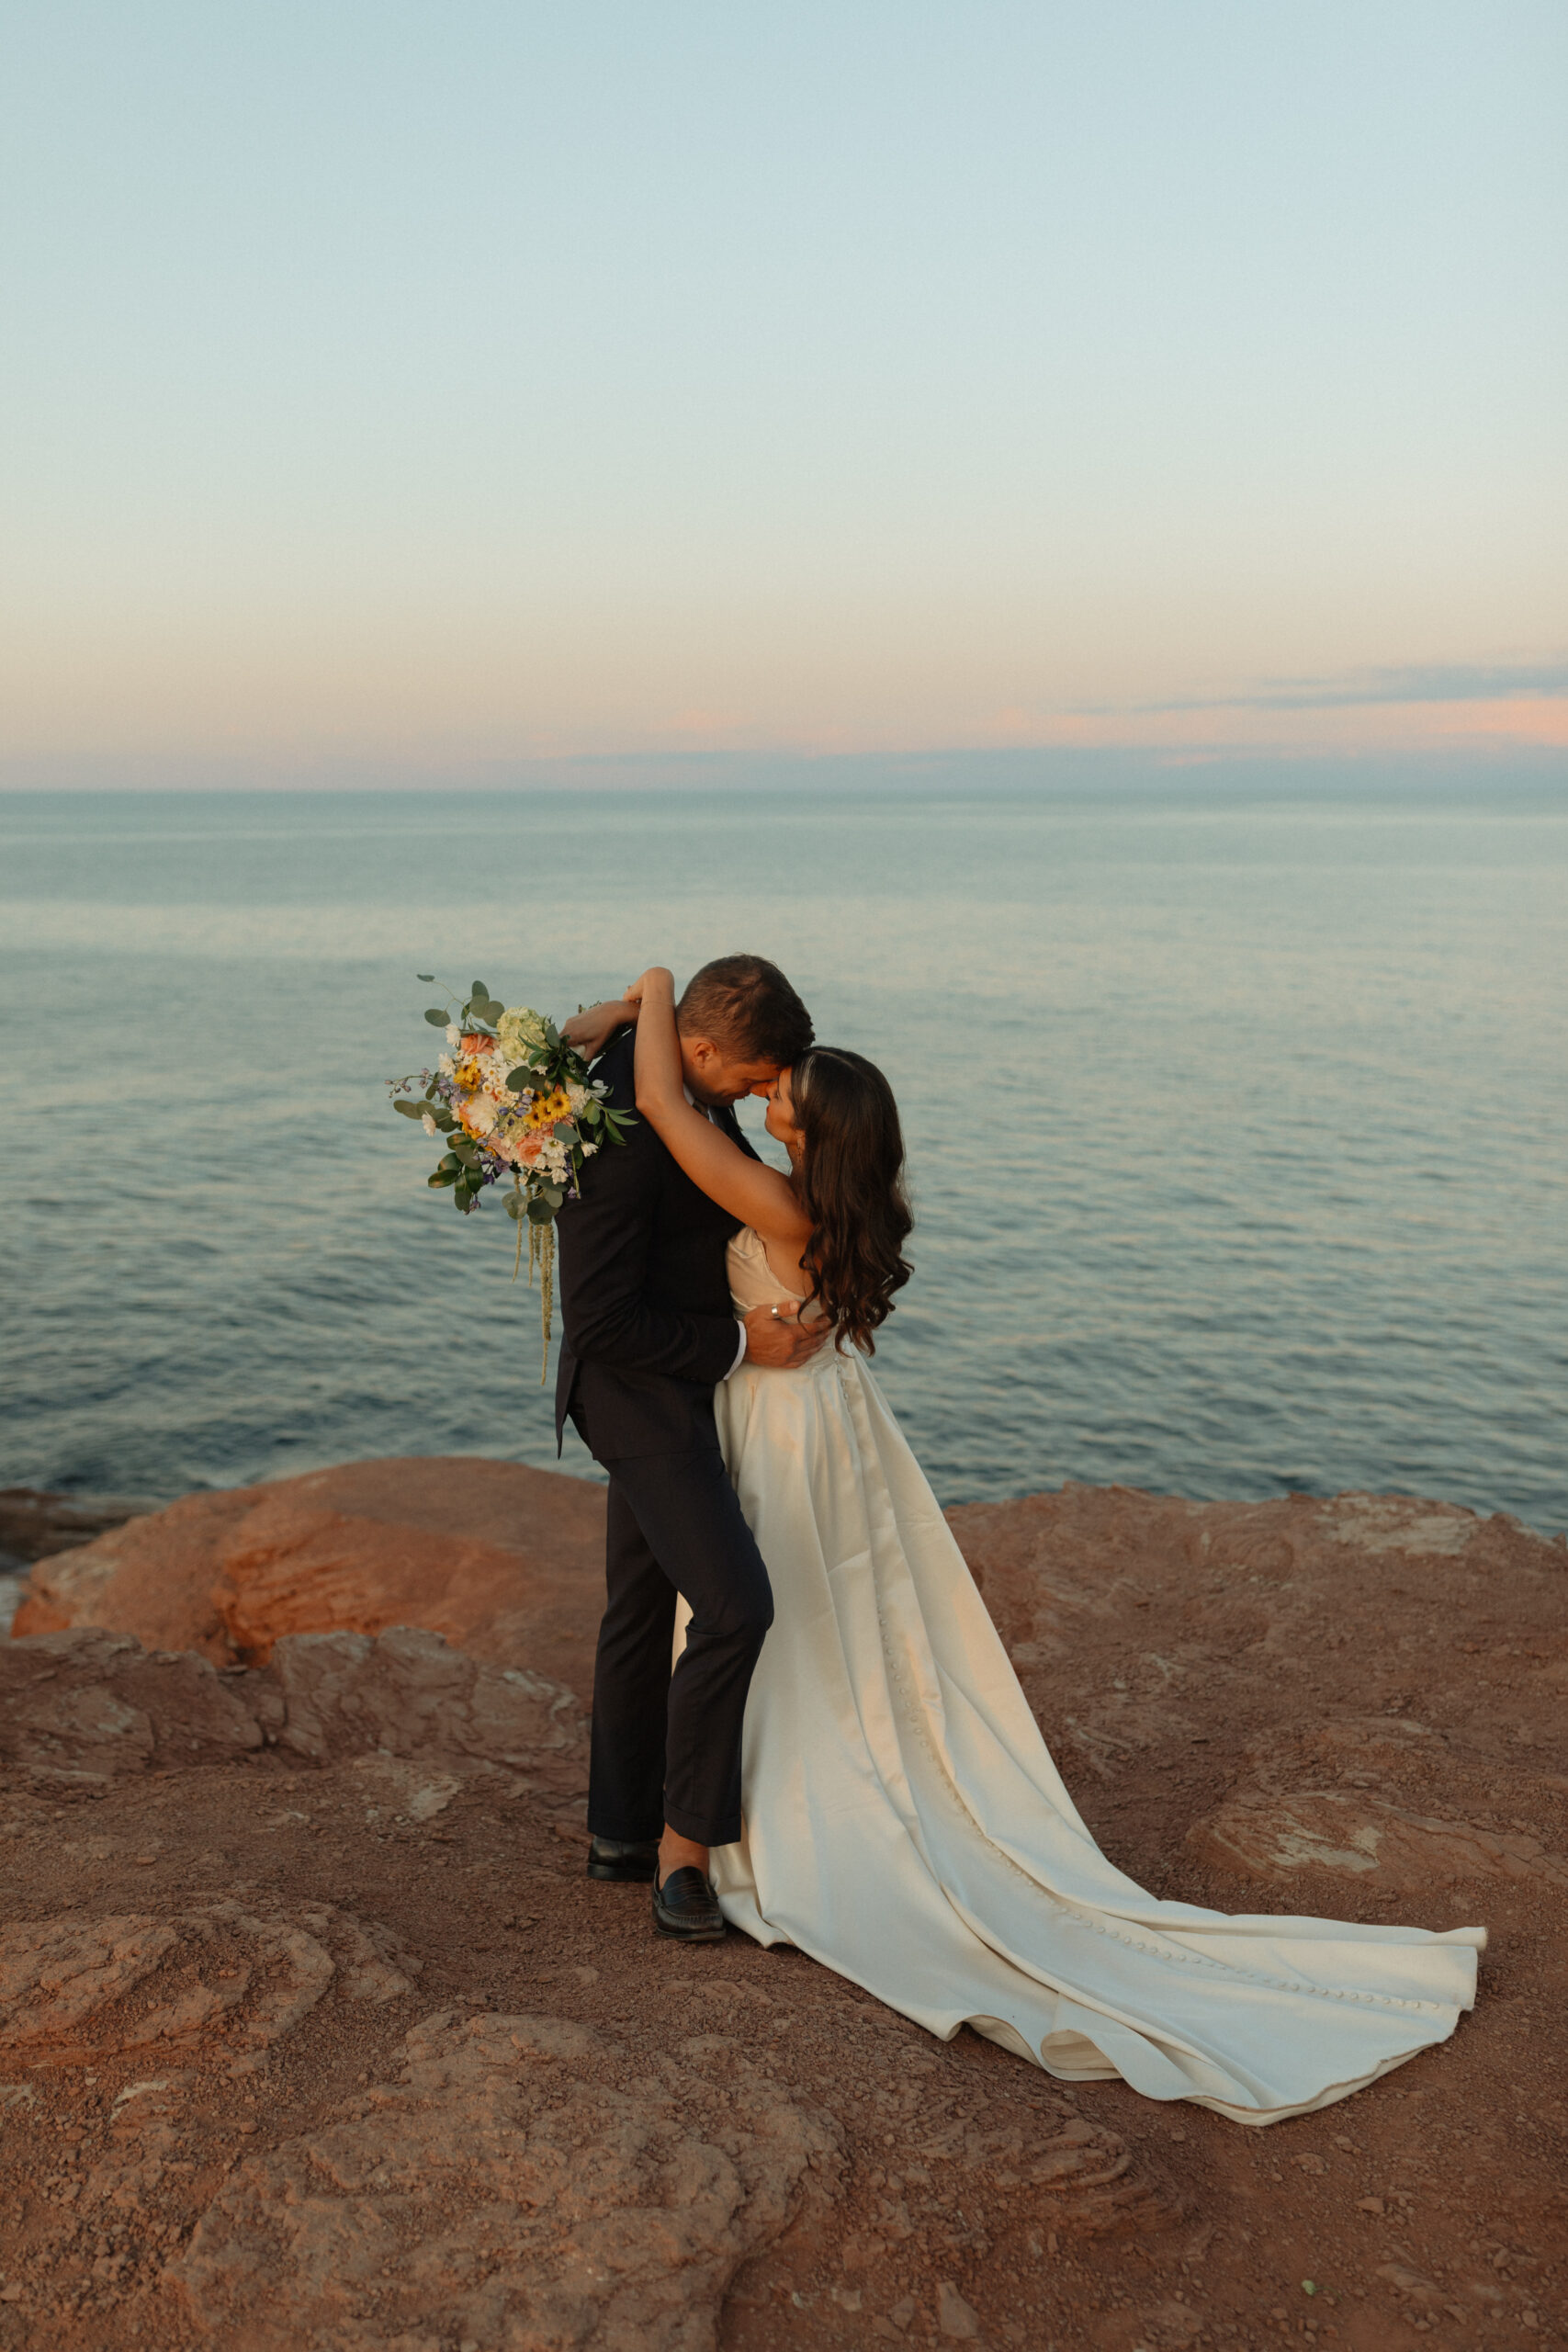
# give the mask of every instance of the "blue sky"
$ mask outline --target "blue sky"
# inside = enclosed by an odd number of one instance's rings
[[[0,394],[0,522],[7,548],[0,771],[11,782],[152,776],[193,763],[294,779],[354,760],[430,776],[463,762],[694,750],[905,751],[1029,744],[1283,753],[1568,743],[1565,496],[1568,15],[1544,1],[1122,5],[594,6],[51,3],[5,12],[0,288],[11,333]]]

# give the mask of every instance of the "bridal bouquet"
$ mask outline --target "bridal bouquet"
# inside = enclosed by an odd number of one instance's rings
[[[423,1014],[427,1023],[444,1030],[447,1048],[434,1069],[389,1082],[392,1107],[447,1147],[426,1182],[434,1190],[449,1190],[462,1213],[472,1212],[485,1189],[512,1178],[503,1206],[518,1227],[517,1272],[525,1228],[529,1246],[529,1282],[539,1272],[544,1345],[547,1355],[553,1298],[554,1219],[567,1196],[575,1196],[582,1167],[606,1143],[624,1143],[630,1114],[613,1110],[579,1054],[563,1042],[553,1022],[531,1009],[504,1007],[477,980],[460,1009],[432,1007]]]

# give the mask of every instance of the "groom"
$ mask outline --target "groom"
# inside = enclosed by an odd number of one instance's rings
[[[725,1251],[739,1223],[688,1180],[646,1120],[636,1122],[624,1145],[605,1147],[583,1169],[581,1198],[563,1206],[558,1220],[562,1342],[556,1399],[558,1448],[567,1416],[608,1475],[607,1604],[599,1634],[592,1702],[588,1875],[598,1879],[652,1882],[655,1928],[687,1940],[716,1940],[726,1931],[708,1874],[709,1849],[740,1836],[740,1741],[747,1690],[773,1610],[767,1572],[725,1470],[716,1434],[713,1391],[745,1361],[784,1368],[805,1361],[824,1336],[761,1306],[740,1319],[730,1309]],[[731,1105],[749,1092],[765,1093],[813,1040],[810,1016],[782,972],[761,957],[736,954],[703,967],[675,1010],[687,1094],[748,1152]],[[633,1031],[614,1043],[594,1068],[616,1109],[634,1110]],[[692,1608],[684,1650],[671,1674],[676,1593]]]

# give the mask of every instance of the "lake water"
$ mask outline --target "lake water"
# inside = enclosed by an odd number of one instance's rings
[[[374,1454],[476,1451],[553,1462],[534,1298],[510,1284],[511,1230],[494,1201],[468,1222],[424,1188],[425,1138],[387,1109],[383,1081],[430,1058],[421,969],[561,1013],[660,959],[682,972],[737,946],[774,956],[803,991],[823,1037],[865,1050],[889,1072],[907,1118],[917,1208],[916,1275],[876,1355],[878,1374],[943,1500],[1014,1495],[1076,1479],[1210,1497],[1397,1488],[1568,1524],[1568,792],[1410,790],[1371,799],[1240,794],[1193,771],[1154,792],[873,792],[11,796],[0,802],[5,1351],[3,1482],[164,1497]]]

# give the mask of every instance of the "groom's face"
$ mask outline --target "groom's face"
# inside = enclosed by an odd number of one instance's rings
[[[680,1041],[683,1075],[695,1100],[705,1107],[726,1107],[751,1093],[768,1094],[777,1080],[780,1065],[769,1059],[742,1059],[709,1039],[682,1035]]]

